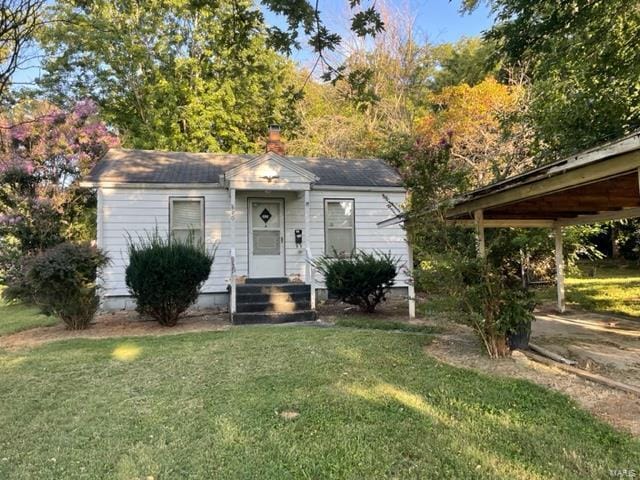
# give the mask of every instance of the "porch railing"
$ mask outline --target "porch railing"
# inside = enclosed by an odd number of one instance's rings
[[[231,273],[230,276],[230,297],[229,310],[231,315],[236,314],[236,263],[236,252],[235,248],[231,248],[230,251]]]
[[[316,273],[314,265],[314,259],[312,254],[310,248],[307,247],[305,251],[305,261],[306,259],[305,272],[306,281],[310,286],[310,305],[312,310],[316,310],[316,301],[315,278]]]

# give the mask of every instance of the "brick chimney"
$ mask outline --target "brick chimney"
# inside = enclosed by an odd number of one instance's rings
[[[285,155],[285,148],[284,144],[281,140],[280,133],[280,129],[279,125],[273,124],[269,126],[267,143],[266,148],[266,152],[272,152],[276,153],[280,155]]]

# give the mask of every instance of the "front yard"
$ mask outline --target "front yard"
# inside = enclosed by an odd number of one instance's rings
[[[9,304],[2,299],[2,288],[0,285],[0,335],[5,335],[37,327],[43,327],[55,325],[58,321],[54,318],[39,313],[38,309],[20,304]]]
[[[225,331],[94,340],[78,339],[48,343],[37,347],[0,352],[0,478],[275,478],[610,478],[610,470],[640,469],[640,442],[593,418],[566,397],[527,382],[494,377],[448,366],[425,354],[424,348],[432,339],[425,331],[396,332],[351,328],[319,328],[299,326],[233,327]]]

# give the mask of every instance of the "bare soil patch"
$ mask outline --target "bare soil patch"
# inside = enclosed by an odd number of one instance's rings
[[[532,327],[532,338],[535,343],[554,352],[576,361],[579,367],[611,378],[626,383],[640,387],[640,320],[616,315],[600,314],[576,310],[571,310],[561,315],[549,308],[542,308],[537,314],[537,320]]]
[[[409,314],[408,305],[406,299],[399,297],[391,297],[386,301],[379,305],[373,314],[364,313],[356,306],[347,304],[338,300],[327,300],[318,304],[317,309],[319,318],[323,321],[332,322],[338,317],[360,316],[366,316],[367,318],[396,321],[409,321]],[[416,320],[419,324],[424,320]]]
[[[445,333],[437,336],[434,341],[424,347],[426,353],[450,365],[472,369],[492,375],[524,379],[558,391],[570,396],[581,406],[596,416],[618,428],[628,431],[636,436],[640,436],[640,397],[591,382],[556,368],[546,366],[528,359],[522,353],[514,352],[512,358],[496,360],[489,359],[484,352],[481,343],[470,328],[449,322],[440,322],[440,326],[445,329]]]
[[[96,339],[103,338],[154,335],[166,335],[190,332],[223,330],[229,328],[228,314],[205,310],[196,310],[186,314],[175,327],[163,327],[153,320],[139,316],[136,312],[122,311],[99,314],[86,330],[73,331],[67,330],[62,322],[54,326],[36,328],[1,337],[0,338],[0,348],[11,350],[36,346],[47,342],[77,338],[91,338]]]

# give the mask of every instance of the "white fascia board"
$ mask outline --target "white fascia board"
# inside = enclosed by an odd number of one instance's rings
[[[315,184],[317,185],[312,185],[312,190],[317,191],[344,191],[367,192],[396,192],[403,193],[407,190],[403,187],[395,187],[373,186],[347,186],[325,185],[319,185]]]

